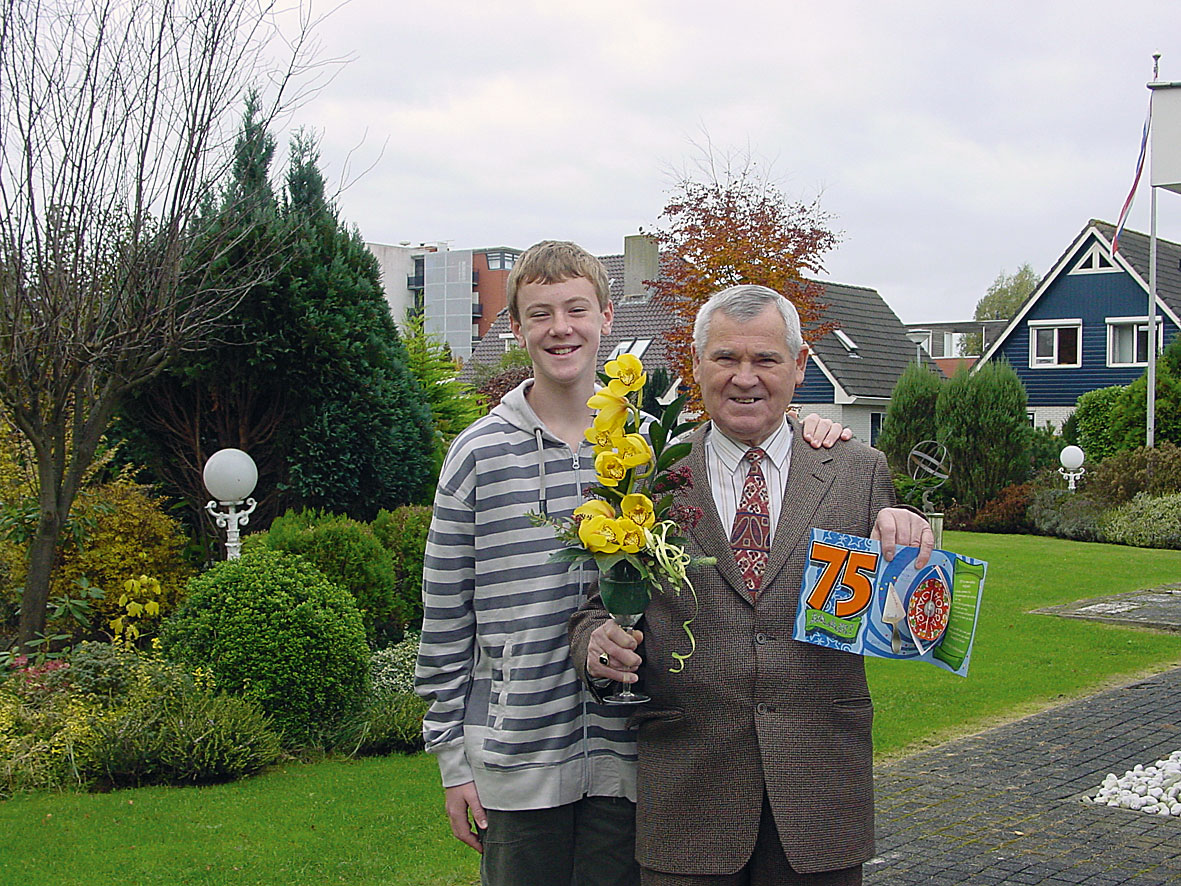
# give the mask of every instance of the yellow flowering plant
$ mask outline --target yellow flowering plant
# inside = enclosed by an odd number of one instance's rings
[[[685,551],[684,527],[695,524],[701,514],[695,509],[674,503],[675,491],[693,482],[688,467],[675,467],[690,451],[690,443],[676,440],[694,424],[678,420],[687,397],[681,396],[664,408],[660,418],[648,420],[639,407],[647,377],[640,359],[627,353],[605,365],[604,384],[586,403],[597,413],[584,435],[593,444],[596,481],[585,490],[587,502],[575,509],[571,518],[555,518],[533,513],[535,524],[550,524],[565,547],[551,555],[551,560],[569,562],[572,566],[593,560],[601,574],[623,579],[640,579],[653,589],[666,589],[679,594],[685,587],[696,597],[687,573],[688,566],[713,562],[713,558],[692,559]],[[679,672],[695,647],[689,619],[683,625],[691,646],[688,654],[674,654]]]

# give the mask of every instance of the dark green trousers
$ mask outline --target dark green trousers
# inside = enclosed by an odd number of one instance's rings
[[[480,834],[484,850],[481,862],[481,886],[639,886],[640,873],[634,858],[635,826],[635,805],[624,798],[586,797],[576,802],[551,809],[516,811],[487,810],[488,829]]]

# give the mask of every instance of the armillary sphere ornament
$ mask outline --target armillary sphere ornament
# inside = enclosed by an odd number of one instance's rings
[[[949,479],[951,468],[951,458],[945,445],[935,440],[924,440],[915,445],[908,455],[908,467],[911,478],[922,491],[922,502],[924,511],[929,514],[935,510],[928,497]]]

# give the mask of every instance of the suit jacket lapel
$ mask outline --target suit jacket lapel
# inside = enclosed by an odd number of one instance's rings
[[[791,557],[797,553],[814,523],[814,517],[821,502],[829,492],[836,478],[832,455],[826,450],[815,450],[802,439],[802,431],[797,421],[789,419],[792,423],[793,437],[788,475],[779,517],[762,585],[764,591],[773,588],[778,574]]]

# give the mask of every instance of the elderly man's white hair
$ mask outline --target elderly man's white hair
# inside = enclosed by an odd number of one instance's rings
[[[742,322],[747,322],[760,315],[768,304],[773,305],[783,318],[786,329],[786,344],[791,358],[797,357],[803,344],[799,315],[793,304],[786,298],[768,287],[751,284],[739,284],[720,291],[711,296],[699,309],[694,326],[694,346],[699,357],[703,357],[712,317],[716,311],[721,310],[724,314]]]

